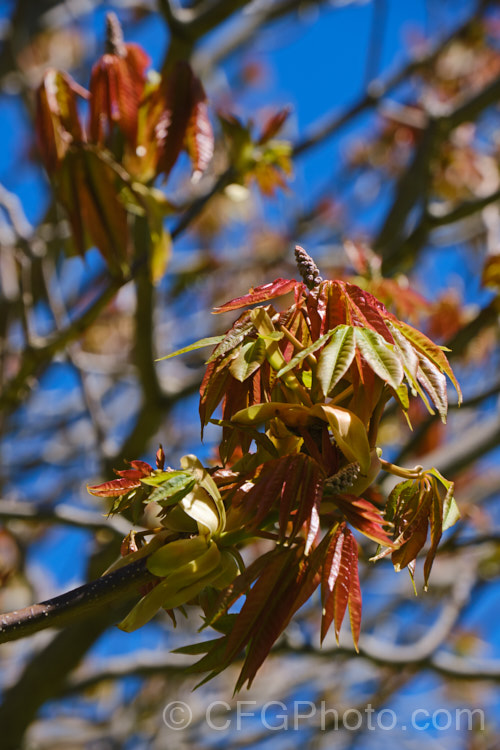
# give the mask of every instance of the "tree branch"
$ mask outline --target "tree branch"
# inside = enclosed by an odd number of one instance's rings
[[[145,560],[139,560],[121,568],[100,578],[54,598],[10,613],[0,615],[0,644],[28,636],[50,627],[64,627],[96,611],[101,610],[111,603],[119,603],[136,592],[139,597],[138,587],[143,584],[156,579],[147,569]]]

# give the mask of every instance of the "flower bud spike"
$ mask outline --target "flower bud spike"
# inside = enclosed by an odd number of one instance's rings
[[[118,57],[126,57],[126,52],[122,28],[117,16],[114,12],[108,12],[106,15],[106,53],[114,55]]]
[[[297,245],[295,248],[295,259],[300,273],[308,289],[311,290],[318,286],[323,280],[318,268],[311,257],[302,247]]]

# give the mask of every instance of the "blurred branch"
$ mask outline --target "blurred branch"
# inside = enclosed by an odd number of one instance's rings
[[[110,681],[131,676],[147,677],[160,674],[171,677],[180,677],[185,676],[186,665],[177,663],[170,653],[166,656],[157,652],[145,651],[136,651],[133,655],[129,654],[123,657],[115,657],[106,660],[104,664],[97,669],[86,668],[82,672],[71,677],[63,687],[62,694],[68,695],[85,691],[103,681]]]
[[[497,76],[486,86],[450,111],[434,116],[429,113],[427,126],[422,135],[411,162],[400,178],[395,190],[395,199],[375,240],[374,247],[383,257],[382,273],[386,274],[415,256],[423,245],[431,228],[456,221],[482,208],[498,199],[497,191],[486,198],[485,204],[479,199],[452,212],[447,219],[439,215],[426,218],[427,193],[431,176],[431,163],[434,154],[452,130],[461,124],[477,117],[485,108],[496,103],[500,97],[500,76]],[[413,234],[412,242],[404,245],[404,233],[409,215],[417,204],[422,204],[423,218],[420,225]]]
[[[0,410],[8,412],[14,409],[25,398],[33,383],[34,377],[49,364],[52,358],[68,344],[77,339],[96,319],[100,313],[112,299],[121,286],[125,284],[127,280],[108,279],[101,291],[81,316],[75,319],[63,329],[47,337],[38,343],[26,348],[23,352],[20,366],[18,371],[5,386],[0,397]]]
[[[223,23],[233,14],[248,4],[251,0],[205,0],[195,8],[181,8],[175,0],[159,0],[160,10],[165,18],[171,34],[170,42],[163,66],[163,70],[167,69],[174,61],[181,59],[189,59],[192,54],[195,44],[205,35]]]
[[[60,524],[95,531],[105,530],[111,532],[121,539],[130,532],[130,523],[118,515],[110,517],[105,517],[100,513],[64,504],[60,504],[52,508],[41,506],[35,503],[4,500],[0,500],[0,518],[7,520],[20,520],[33,523],[47,523]]]
[[[494,416],[484,419],[473,425],[468,426],[467,431],[461,431],[452,442],[447,442],[433,451],[426,454],[426,463],[436,468],[444,475],[452,478],[458,473],[462,472],[478,459],[485,456],[500,444],[500,419],[496,413]]]
[[[411,434],[409,439],[402,447],[400,451],[394,459],[394,463],[399,464],[403,463],[404,459],[416,449],[421,442],[432,425],[438,422],[440,418],[438,414],[429,415]],[[500,382],[497,382],[491,387],[484,391],[464,400],[459,408],[458,401],[449,404],[449,409],[452,410],[472,408],[480,404],[484,401],[500,393]]]
[[[51,641],[44,648],[33,655],[14,684],[4,692],[0,712],[0,724],[2,728],[2,750],[19,750],[26,729],[34,719],[41,705],[59,693],[67,678],[67,674],[78,666],[80,661],[109,625],[122,618],[130,605],[129,601],[118,606],[115,601],[112,607],[104,607],[100,608],[82,621],[77,620],[68,627],[55,635]]]
[[[388,9],[387,4],[387,0],[375,0],[372,4],[372,25],[370,35],[370,40],[366,59],[365,78],[365,83],[368,87],[371,81],[377,76],[384,45],[384,35],[387,19],[387,15]]]
[[[376,79],[369,83],[364,94],[349,108],[339,115],[330,116],[311,127],[309,135],[298,142],[293,149],[295,156],[319,144],[336,133],[359,114],[371,107],[377,106],[386,95],[404,81],[420,70],[433,65],[440,54],[454,41],[469,31],[477,22],[484,10],[493,0],[479,2],[479,7],[470,18],[454,30],[446,37],[438,42],[426,53],[418,55],[403,68],[385,80],[381,77]]]
[[[241,50],[252,41],[255,34],[263,26],[279,19],[295,10],[300,10],[304,0],[272,0],[268,2],[252,3],[237,25],[235,24],[229,29],[225,39],[219,40],[213,50],[201,50],[194,53],[192,60],[193,67],[202,73],[212,69],[233,53]],[[316,5],[324,5],[328,0],[317,0]]]

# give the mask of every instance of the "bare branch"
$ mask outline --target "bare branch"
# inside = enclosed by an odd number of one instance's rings
[[[64,627],[81,619],[95,611],[102,610],[107,605],[121,602],[138,591],[139,586],[155,578],[147,569],[145,560],[139,560],[93,581],[52,599],[13,612],[0,615],[0,644],[28,636],[50,627]]]

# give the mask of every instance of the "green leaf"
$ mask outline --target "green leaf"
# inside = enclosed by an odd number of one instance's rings
[[[252,424],[256,424],[263,423],[273,418],[278,417],[290,426],[304,425],[307,421],[309,409],[301,404],[290,404],[279,402],[265,402],[267,403],[256,404],[238,411],[232,417],[233,423]]]
[[[238,381],[243,382],[255,372],[264,363],[266,356],[266,350],[267,346],[263,338],[259,336],[256,340],[248,342],[242,345],[237,355],[230,365],[230,373]]]
[[[448,406],[446,380],[445,376],[436,365],[431,362],[428,358],[421,355],[419,358],[419,368],[417,372],[417,377],[422,386],[424,387],[437,409],[443,423],[446,423],[446,419]]]
[[[394,321],[394,324],[419,352],[423,354],[435,364],[446,375],[450,378],[457,392],[459,404],[462,402],[462,395],[461,390],[447,359],[441,348],[422,333],[409,325],[401,321]]]
[[[330,342],[321,353],[318,360],[317,371],[317,379],[325,396],[329,394],[346,373],[352,363],[355,353],[354,330],[351,326],[343,325],[339,325],[333,331],[332,338]]]
[[[397,399],[404,410],[407,411],[409,407],[409,401],[408,390],[406,384],[402,383],[398,388],[395,393]]]
[[[355,332],[356,344],[362,355],[373,371],[385,382],[395,390],[397,390],[403,379],[404,373],[403,366],[400,359],[394,350],[394,346],[390,344],[380,335],[374,331],[368,329],[356,327]]]
[[[225,339],[225,335],[221,335],[212,337],[204,338],[184,348],[177,350],[174,352],[158,359],[155,361],[161,361],[172,358],[180,354],[186,353],[195,350],[208,346],[213,346],[220,343]]]
[[[446,494],[443,502],[442,519],[443,523],[442,528],[443,531],[451,527],[460,519],[461,515],[454,496],[454,483],[442,476],[438,470],[433,467],[428,473],[436,477],[446,489]]]
[[[446,495],[443,505],[443,523],[442,530],[444,531],[453,526],[461,517],[460,511],[452,492]]]
[[[403,363],[403,366],[410,383],[414,382],[416,378],[418,366],[418,356],[410,342],[391,321],[385,319],[385,323],[394,339],[396,348]]]
[[[308,356],[325,344],[327,340],[331,337],[333,331],[329,331],[310,345],[299,352],[283,367],[276,373],[278,378],[288,372],[303,361]]]
[[[169,485],[157,487],[148,498],[148,502],[156,502],[164,506],[174,505],[181,501],[187,494],[193,490],[196,483],[193,477],[178,482],[176,486]]]
[[[150,486],[157,487],[164,484],[170,480],[176,478],[180,477],[184,477],[191,478],[191,475],[184,471],[175,470],[177,471],[166,471],[158,472],[154,473],[149,476],[141,478],[141,482]]]

